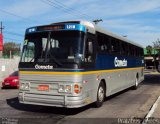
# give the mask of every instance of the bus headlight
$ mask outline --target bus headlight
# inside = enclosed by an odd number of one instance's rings
[[[66,85],[65,87],[65,91],[68,93],[71,93],[71,85]]]
[[[59,87],[58,91],[62,93],[71,93],[72,91],[72,87],[73,86],[69,85],[60,84]]]
[[[30,86],[31,85],[27,82],[25,83],[21,83],[20,88],[22,90],[29,90]]]
[[[66,86],[62,85],[59,85],[59,92],[64,92],[65,90],[64,91],[65,88],[64,87]]]

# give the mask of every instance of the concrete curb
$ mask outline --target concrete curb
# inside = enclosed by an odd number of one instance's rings
[[[147,124],[147,123],[149,119],[153,114],[155,111],[157,107],[160,102],[160,96],[159,96],[155,103],[153,105],[148,113],[144,119],[142,123],[143,124]]]

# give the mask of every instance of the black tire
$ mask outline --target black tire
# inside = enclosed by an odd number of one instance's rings
[[[137,89],[139,85],[138,80],[138,76],[136,76],[135,85],[133,86],[133,90],[136,90]]]
[[[101,81],[98,88],[97,95],[97,101],[95,103],[95,107],[98,108],[102,106],[105,99],[105,92],[106,92],[104,83]],[[100,93],[101,93],[101,94],[100,95]]]

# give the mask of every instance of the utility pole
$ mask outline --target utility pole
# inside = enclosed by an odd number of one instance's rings
[[[1,20],[0,29],[0,34],[3,34],[3,30],[4,28]]]
[[[0,57],[1,59],[3,52],[2,54],[3,48],[3,30],[4,28],[2,24],[2,20],[0,23],[0,36],[1,34],[0,38],[1,36],[0,43]]]
[[[103,23],[103,20],[101,19],[95,19],[97,20],[93,20],[93,21],[96,25],[100,22],[102,21]]]

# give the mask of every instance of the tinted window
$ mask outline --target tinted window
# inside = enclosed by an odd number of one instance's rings
[[[114,38],[112,38],[111,41],[111,53],[116,54],[120,54],[120,41]]]
[[[130,56],[134,56],[134,46],[130,44],[129,47],[129,54]]]
[[[126,44],[123,42],[121,42],[121,53],[122,55],[126,55],[126,51],[127,53],[126,48]]]
[[[18,71],[14,71],[16,72],[14,72],[9,76],[18,76]]]
[[[66,62],[70,61],[76,61],[83,58],[83,50],[84,38],[84,34],[80,32],[75,32],[69,31],[70,32],[65,31],[57,32],[52,31],[54,32],[44,32],[40,33],[30,34],[26,36],[22,54],[21,62],[53,62],[58,63],[54,61],[58,61]]]
[[[108,52],[110,52],[111,47],[110,44],[110,37],[109,36],[105,36],[104,39],[105,44],[104,42],[105,50]]]
[[[86,48],[85,58],[85,62],[93,62],[94,60],[93,61],[94,56],[93,58],[94,53],[93,40],[91,39],[87,39]]]
[[[98,33],[97,35],[98,45],[99,51],[105,53],[109,53],[110,49],[110,37],[101,33]]]

